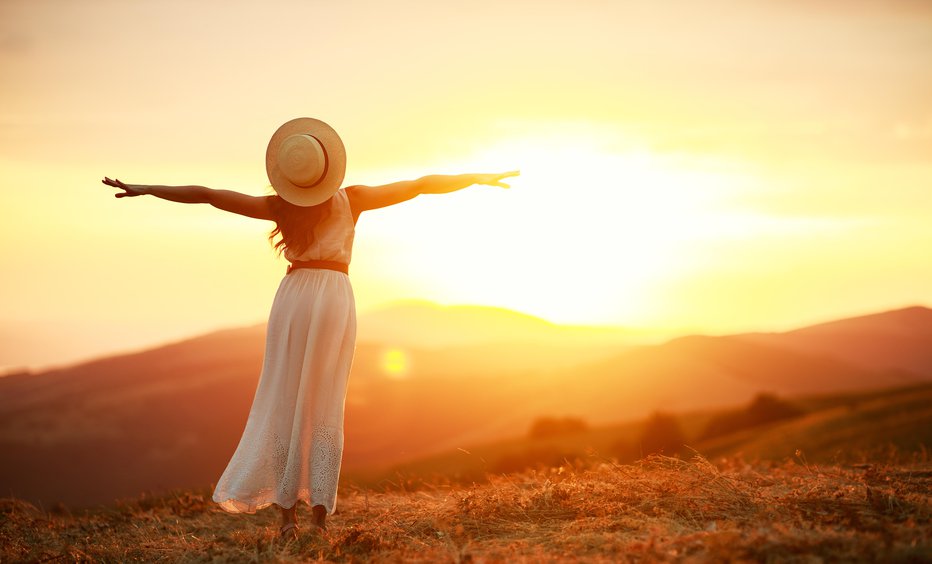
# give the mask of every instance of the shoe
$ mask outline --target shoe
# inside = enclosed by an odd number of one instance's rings
[[[280,528],[280,538],[284,540],[296,540],[298,536],[298,527],[296,523],[290,523],[285,525]]]

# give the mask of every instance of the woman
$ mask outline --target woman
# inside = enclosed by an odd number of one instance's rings
[[[299,118],[282,125],[271,138],[266,156],[266,168],[276,196],[257,197],[199,186],[129,185],[117,179],[103,178],[103,183],[121,190],[115,197],[152,196],[181,203],[206,203],[224,211],[276,222],[269,241],[280,235],[274,245],[291,263],[275,295],[268,323],[264,361],[255,396],[240,443],[214,490],[213,500],[230,513],[251,513],[275,503],[282,511],[282,538],[297,537],[296,502],[304,500],[312,509],[312,525],[324,530],[327,516],[334,512],[343,445],[343,413],[348,377],[355,348],[356,320],[354,297],[348,277],[355,223],[363,212],[400,203],[422,194],[444,194],[478,184],[508,188],[503,180],[519,173],[436,175],[379,186],[351,186],[340,189],[345,169],[345,152],[339,136],[326,123],[310,118]]]

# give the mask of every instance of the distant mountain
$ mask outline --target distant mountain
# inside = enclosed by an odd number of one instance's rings
[[[897,310],[828,322],[783,333],[755,333],[738,336],[742,339],[810,354],[830,356],[866,369],[899,369],[932,378],[932,309],[916,306]]]
[[[361,333],[347,399],[345,467],[349,470],[388,465],[436,451],[522,434],[533,419],[545,415],[578,415],[593,423],[632,420],[659,408],[670,411],[739,404],[762,390],[791,394],[883,387],[917,381],[922,377],[901,369],[875,369],[749,337],[685,337],[662,344],[630,349],[611,331],[605,341],[573,343],[571,336],[587,331],[553,325],[533,317],[487,308],[443,308],[420,305],[398,309],[393,323],[388,312],[379,313]],[[0,490],[33,500],[78,505],[102,502],[141,491],[206,484],[217,479],[238,443],[257,383],[263,355],[264,326],[218,332],[146,351],[101,359],[62,369],[0,378]],[[387,354],[408,364],[404,371],[388,370]],[[436,326],[435,349],[417,343]],[[916,343],[927,342],[921,328]]]
[[[263,327],[253,327],[216,333],[138,353],[111,357],[53,371],[0,378],[0,489],[45,502],[57,500],[76,505],[99,502],[144,491],[216,479],[217,463],[235,447],[254,393],[262,356]]]
[[[468,305],[442,306],[428,301],[406,301],[360,315],[360,340],[425,348],[431,348],[510,343],[532,343],[544,345],[616,345],[655,339],[657,334],[642,330],[633,330],[616,327],[602,327],[558,325],[537,317],[502,308]]]
[[[552,379],[521,404],[521,411],[528,413],[571,413],[599,423],[642,417],[655,410],[677,411],[732,405],[746,401],[761,391],[792,395],[871,389],[906,385],[923,380],[920,376],[898,370],[869,370],[832,358],[797,352],[733,337],[692,336],[677,339],[661,345],[639,347],[602,362],[571,370],[567,377]]]
[[[458,376],[484,374],[547,372],[606,358],[632,346],[656,341],[659,334],[615,327],[599,327],[560,325],[529,315],[501,308],[468,305],[444,306],[425,301],[406,301],[359,315],[358,339],[360,343],[379,344],[383,351],[395,349],[406,353],[412,362],[412,376]]]

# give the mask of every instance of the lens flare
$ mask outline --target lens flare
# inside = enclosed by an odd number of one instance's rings
[[[402,379],[408,376],[410,365],[408,356],[405,351],[397,348],[393,348],[385,351],[382,357],[382,367],[386,375],[391,378]]]

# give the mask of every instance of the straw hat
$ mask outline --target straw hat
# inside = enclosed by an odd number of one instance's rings
[[[334,129],[324,122],[313,118],[298,118],[287,122],[278,128],[269,142],[266,155],[266,167],[269,180],[278,195],[291,204],[306,207],[320,204],[335,194],[343,181],[346,163],[345,149],[342,141]]]

